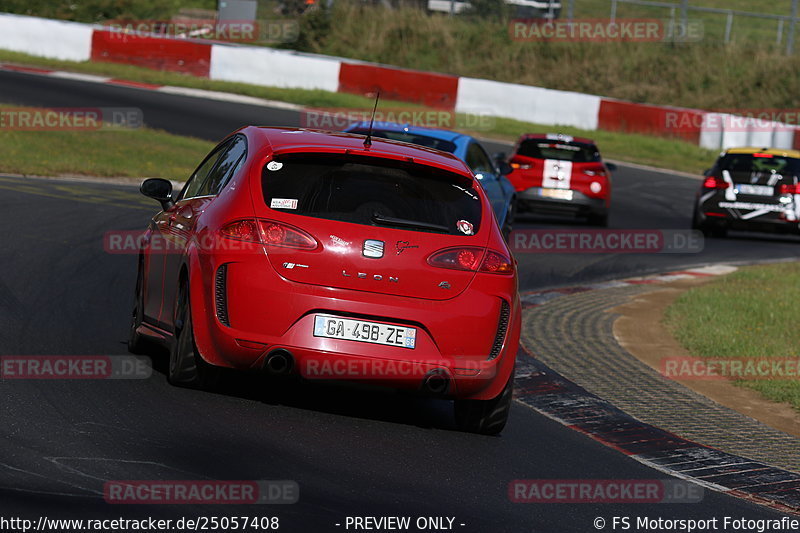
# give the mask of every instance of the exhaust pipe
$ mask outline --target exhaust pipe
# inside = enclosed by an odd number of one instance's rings
[[[451,380],[449,373],[443,369],[435,369],[428,372],[424,377],[422,383],[422,390],[427,393],[435,395],[446,395],[450,388]]]
[[[286,375],[290,374],[294,366],[294,358],[290,352],[284,349],[276,349],[269,353],[266,358],[263,367],[266,372],[272,375]]]

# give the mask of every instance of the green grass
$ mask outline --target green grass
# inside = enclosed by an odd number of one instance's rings
[[[181,181],[186,180],[205,154],[211,150],[213,144],[203,140],[175,135],[152,129],[139,129],[83,131],[13,131],[9,129],[0,130],[0,172],[17,174],[54,176],[65,175],[142,178],[147,177],[159,177]],[[0,105],[0,111],[9,111],[12,106]]]
[[[683,294],[667,309],[664,321],[680,343],[694,356],[720,358],[738,357],[753,358],[789,358],[800,359],[800,330],[797,326],[796,307],[800,294],[800,262],[771,265],[747,267],[702,286],[690,290]],[[788,403],[800,411],[800,379],[795,377],[781,380],[738,380],[735,384],[756,390],[769,400]]]

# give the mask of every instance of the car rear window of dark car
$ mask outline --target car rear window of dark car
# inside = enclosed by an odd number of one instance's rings
[[[371,136],[410,143],[450,153],[454,153],[457,147],[452,142],[428,136],[405,132],[386,131],[374,130]],[[354,130],[350,132],[353,133],[365,135],[368,130]]]
[[[726,170],[732,173],[739,174],[778,174],[786,176],[796,176],[800,175],[800,160],[794,158],[775,156],[768,154],[726,154],[718,161],[717,165],[719,170]]]
[[[278,156],[264,167],[262,185],[266,206],[278,211],[323,219],[347,222],[370,226],[396,227],[409,230],[465,236],[464,227],[471,227],[476,234],[482,220],[482,204],[470,178],[424,165],[360,156],[299,155]]]
[[[525,140],[520,143],[516,153],[522,156],[540,159],[549,159],[570,161],[577,163],[599,162],[601,159],[599,152],[596,146],[587,144],[545,140]]]

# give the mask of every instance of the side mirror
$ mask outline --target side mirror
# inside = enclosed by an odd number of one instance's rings
[[[140,187],[140,192],[147,197],[155,199],[160,203],[163,210],[169,209],[174,203],[172,196],[173,189],[170,181],[159,178],[151,178],[145,180]]]
[[[610,172],[616,172],[618,168],[618,167],[616,164],[612,163],[605,163],[605,164],[607,168]]]
[[[511,165],[504,160],[499,160],[497,163],[500,175],[504,176],[509,174],[513,172],[514,169],[511,166]]]

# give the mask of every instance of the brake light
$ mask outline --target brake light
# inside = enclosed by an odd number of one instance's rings
[[[317,241],[308,233],[298,228],[279,222],[262,219],[243,219],[228,223],[220,229],[220,233],[226,238],[243,241],[263,244],[271,246],[285,247],[308,250],[316,249],[318,245]]]
[[[514,266],[511,260],[502,253],[490,250],[484,252],[484,249],[476,247],[465,247],[441,250],[431,255],[428,259],[428,264],[435,267],[467,271],[503,274],[510,274],[514,272]]]
[[[771,158],[775,157],[771,154],[763,153],[754,153],[751,155],[755,158]]]
[[[714,176],[708,176],[703,183],[703,188],[712,189],[726,189],[732,185],[718,177]]]
[[[800,194],[800,183],[791,185],[789,184],[784,184],[780,185],[779,190],[779,194]]]
[[[219,232],[226,238],[248,242],[253,242],[260,243],[259,232],[257,222],[252,219],[245,219],[229,223],[222,228]]]

